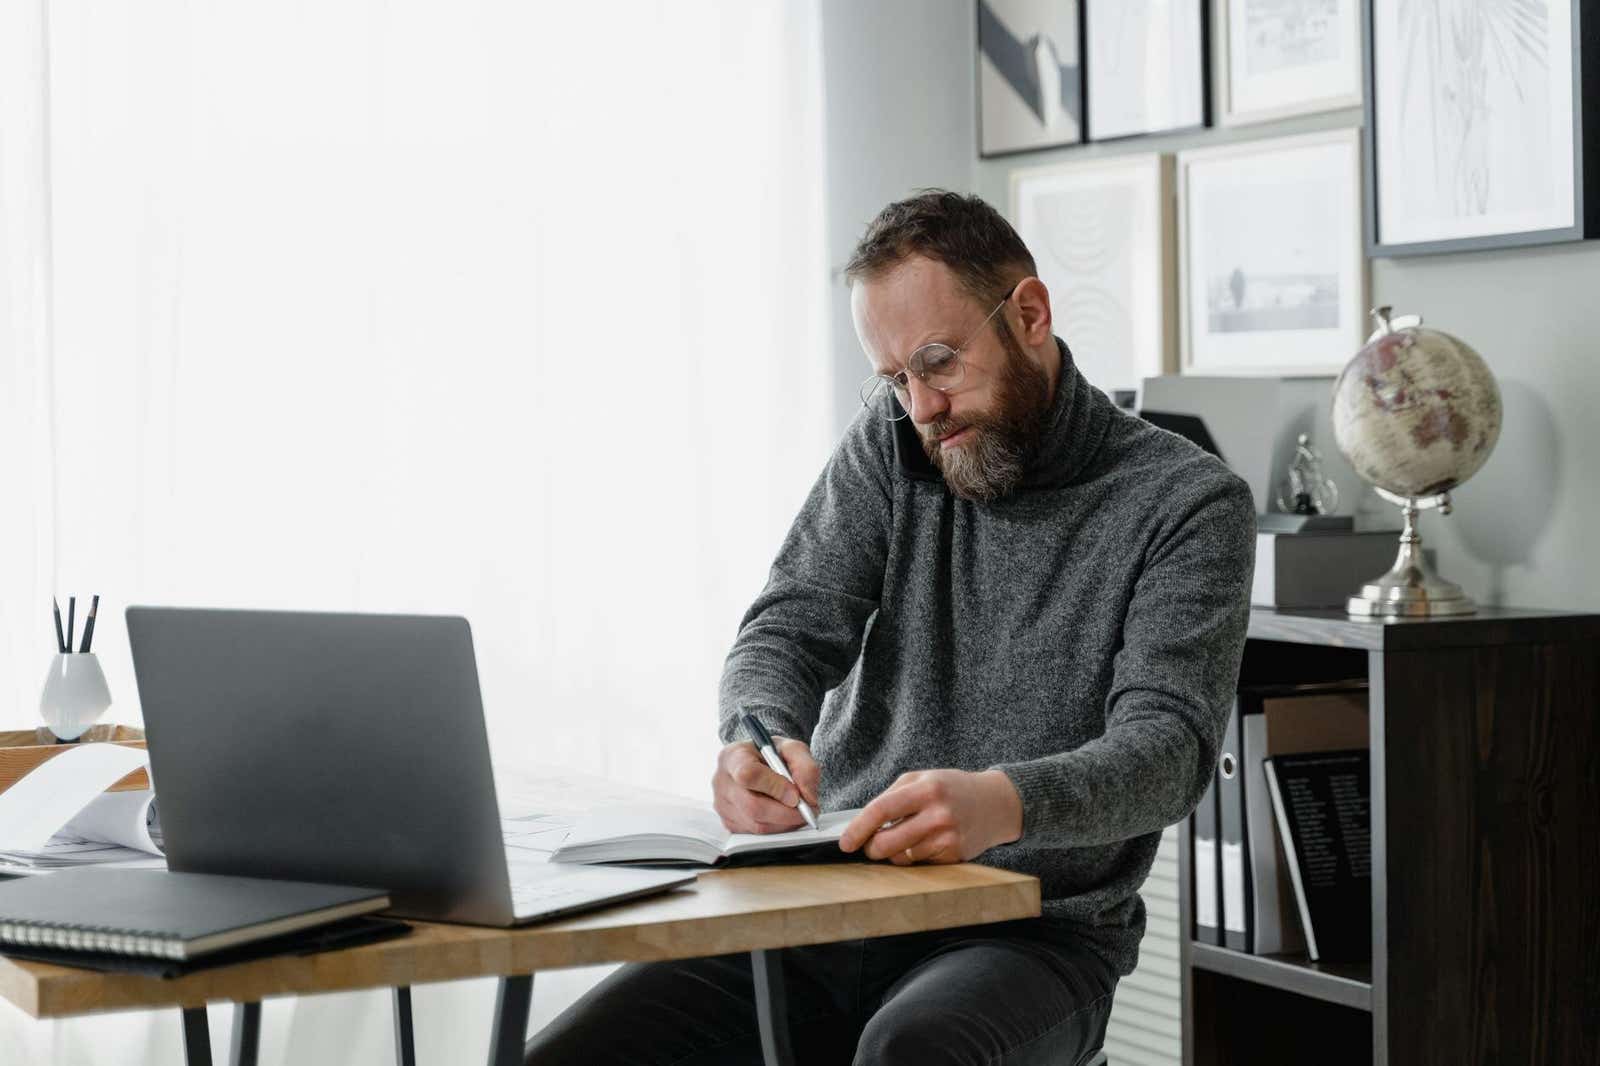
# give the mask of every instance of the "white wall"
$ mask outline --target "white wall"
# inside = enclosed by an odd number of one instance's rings
[[[27,536],[0,528],[0,605],[21,604],[0,645],[0,729],[31,725],[50,648],[49,595],[104,593],[96,635],[121,723],[141,720],[120,612],[129,602],[466,614],[473,623],[491,742],[502,761],[534,760],[704,798],[716,748],[715,699],[722,658],[833,438],[825,347],[819,19],[810,5],[610,1],[577,5],[346,0],[326,5],[198,5],[162,0],[5,0],[0,55],[42,38],[49,11],[50,104],[4,95],[0,219],[35,223],[45,211],[12,195],[13,179],[39,187],[48,160],[55,227],[54,302],[23,292],[8,242],[0,303],[0,414],[29,413],[42,425],[0,426],[0,510],[20,496]],[[172,1062],[180,1056],[175,1013],[35,1022],[0,1002],[0,1064]],[[374,1061],[388,1054],[387,996],[380,992],[266,1003],[262,1062],[308,1064]],[[481,1060],[486,1045],[490,984],[466,981],[416,990],[421,1061]],[[47,366],[12,360],[13,308],[54,308],[55,341],[30,348]],[[535,996],[535,1024],[575,997],[597,971],[542,975]],[[23,106],[48,118],[21,166],[10,120]],[[0,90],[27,78],[16,64],[0,72]]]
[[[971,192],[974,174],[975,115],[972,67],[976,20],[970,0],[822,0],[822,14],[827,172],[827,256],[833,270],[841,269],[872,218],[888,204],[927,186]],[[859,408],[858,386],[870,371],[852,326],[847,288],[837,276],[831,289],[830,331],[836,428],[842,430]]]

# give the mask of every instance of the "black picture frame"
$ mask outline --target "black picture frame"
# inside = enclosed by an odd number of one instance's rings
[[[991,47],[991,61],[1020,95],[1039,89],[1037,81],[1031,81],[1027,72],[1016,68],[1017,53],[1030,44],[1012,36],[998,20],[989,0],[974,0],[975,23],[973,81],[978,155],[980,159],[993,159],[1084,144],[1087,140],[1087,119],[1084,32],[1084,0],[1056,0],[1056,6],[1073,8],[1077,40],[1077,65],[1069,80],[1063,77],[1062,90],[1076,96],[1077,139],[1056,140],[985,150],[984,99],[982,69],[986,43]],[[1000,53],[998,61],[992,53]]]
[[[1406,242],[1383,241],[1379,173],[1383,164],[1379,147],[1379,121],[1383,102],[1378,98],[1373,0],[1363,0],[1361,14],[1364,140],[1363,186],[1366,203],[1366,252],[1369,257],[1402,257],[1545,245],[1577,241],[1600,236],[1600,6],[1586,18],[1582,9],[1589,0],[1569,0],[1572,22],[1573,187],[1573,225],[1555,228]]]
[[[1179,126],[1153,127],[1103,137],[1095,132],[1092,109],[1094,94],[1089,82],[1092,72],[1093,61],[1089,44],[1095,29],[1094,20],[1089,12],[1090,0],[1082,0],[1080,7],[1080,53],[1083,58],[1084,82],[1084,126],[1086,142],[1103,143],[1123,142],[1146,136],[1192,131],[1211,127],[1214,123],[1213,102],[1212,39],[1212,0],[1189,0],[1198,9],[1200,93],[1200,123]]]

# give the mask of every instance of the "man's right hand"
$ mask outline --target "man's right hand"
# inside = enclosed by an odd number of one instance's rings
[[[806,743],[792,738],[774,737],[775,748],[792,774],[799,789],[767,766],[755,746],[748,742],[731,743],[720,751],[712,781],[714,807],[727,829],[742,833],[773,833],[791,830],[806,823],[796,807],[802,795],[814,810],[820,810],[818,795],[820,771]]]

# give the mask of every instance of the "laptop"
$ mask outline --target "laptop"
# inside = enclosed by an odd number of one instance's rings
[[[470,627],[459,617],[129,607],[125,614],[170,870],[371,886],[387,890],[396,916],[503,927],[537,921],[672,889],[695,879],[683,871],[561,866],[514,858],[502,836]]]

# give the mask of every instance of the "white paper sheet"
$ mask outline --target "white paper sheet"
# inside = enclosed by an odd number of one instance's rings
[[[106,743],[83,744],[48,760],[0,794],[0,851],[17,852],[37,851],[104,790],[129,773],[149,764],[145,750]]]

